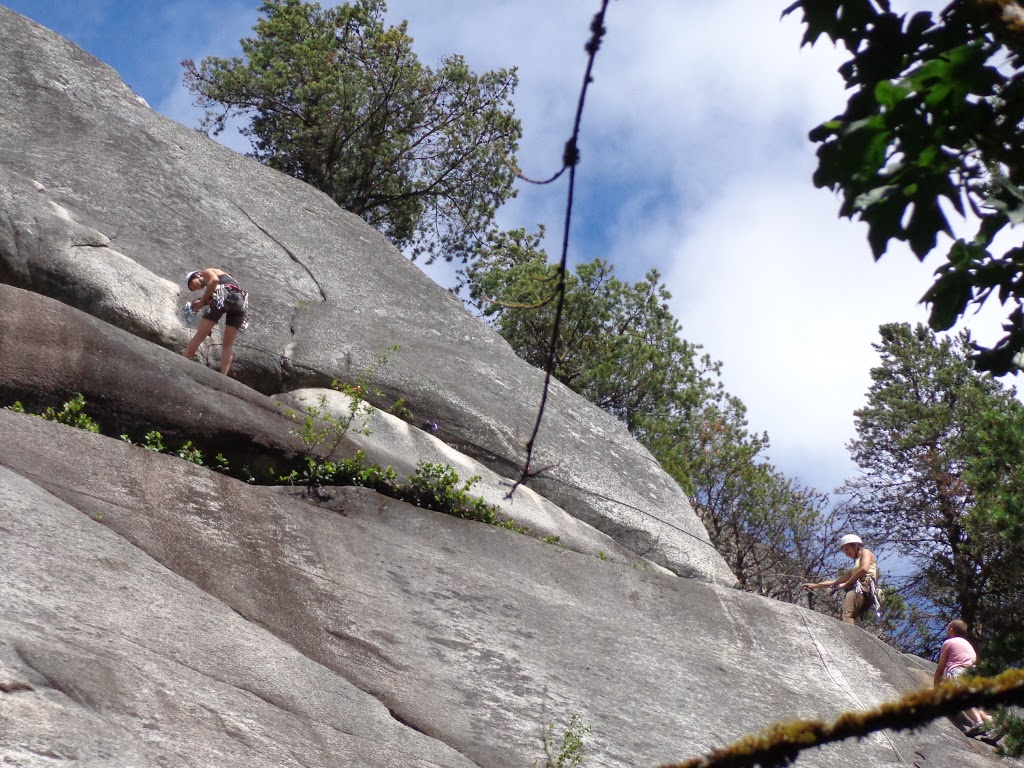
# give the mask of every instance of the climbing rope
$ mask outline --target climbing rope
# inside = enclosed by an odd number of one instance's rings
[[[840,690],[844,690],[855,702],[860,711],[866,709],[865,705],[850,684],[843,685],[831,672],[831,665],[824,657],[821,646],[808,623],[802,609],[800,613],[801,620],[807,631],[813,645],[826,672]],[[887,742],[901,764],[907,766],[911,765],[903,757],[887,732],[883,730],[879,732]]]

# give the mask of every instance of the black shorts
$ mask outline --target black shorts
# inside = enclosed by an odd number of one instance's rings
[[[205,309],[202,317],[211,321],[216,324],[222,316],[226,316],[225,324],[232,327],[240,329],[245,320],[246,315],[245,311],[231,311],[224,309],[217,309],[211,305]]]
[[[226,316],[225,324],[237,329],[241,328],[246,318],[247,304],[246,295],[242,291],[225,290],[219,296],[215,294],[214,298],[204,311],[202,317],[216,324],[222,316]]]

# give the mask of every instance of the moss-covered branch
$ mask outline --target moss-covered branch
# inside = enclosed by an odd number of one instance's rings
[[[662,768],[772,768],[790,765],[802,750],[855,737],[859,738],[883,729],[914,729],[943,716],[953,715],[972,706],[992,706],[1024,703],[1024,670],[1013,669],[991,678],[974,677],[961,684],[951,683],[910,693],[895,701],[885,703],[871,710],[845,712],[833,722],[798,720],[776,724],[757,734],[749,734],[731,745],[710,751],[707,755],[676,764],[667,765]]]

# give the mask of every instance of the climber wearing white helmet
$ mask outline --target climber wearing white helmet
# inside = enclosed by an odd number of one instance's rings
[[[804,583],[801,588],[805,591],[828,588],[833,590],[842,589],[846,592],[843,608],[843,622],[853,624],[872,606],[878,615],[880,611],[880,592],[877,585],[878,577],[878,567],[875,555],[863,545],[861,538],[855,534],[849,534],[842,537],[839,542],[839,549],[846,555],[855,561],[854,567],[833,580],[816,583]]]
[[[245,328],[248,305],[246,292],[241,289],[235,279],[225,271],[217,268],[208,268],[190,272],[186,277],[186,285],[190,291],[206,290],[201,298],[189,303],[185,308],[194,312],[207,307],[200,319],[198,329],[182,354],[191,360],[202,343],[210,334],[221,317],[226,316],[221,353],[221,373],[227,376],[233,359],[233,346],[237,332]]]

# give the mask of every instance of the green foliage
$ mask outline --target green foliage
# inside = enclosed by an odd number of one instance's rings
[[[363,451],[357,451],[354,457],[341,459],[337,461],[326,460],[307,455],[301,458],[300,467],[276,478],[276,483],[291,484],[302,484],[312,491],[321,486],[356,486],[369,488],[393,497],[397,495],[397,475],[391,467],[382,468],[375,464],[367,465]]]
[[[404,398],[399,397],[394,403],[389,410],[390,413],[400,419],[408,423],[412,423],[415,417],[412,411],[408,406]]]
[[[631,285],[614,278],[612,266],[598,260],[576,266],[576,273],[566,275],[566,300],[559,337],[555,342],[555,378],[619,419],[633,432],[642,431],[646,423],[662,419],[675,412],[695,407],[710,385],[703,374],[718,369],[708,358],[699,358],[699,347],[680,338],[681,328],[667,306],[671,294],[660,284],[658,272],[652,270],[643,281]],[[490,320],[523,359],[542,369],[550,348],[554,316],[557,270],[538,247],[543,231],[531,236],[521,230],[504,235],[496,235],[463,273],[471,304]]]
[[[691,500],[711,539],[737,577],[739,588],[789,602],[802,602],[801,583],[819,581],[833,558],[839,523],[828,506],[828,497],[785,476],[764,458],[770,445],[767,434],[750,433],[743,403],[719,389],[709,393],[700,408],[682,418],[671,419],[645,437],[650,449],[671,476],[688,478]],[[831,606],[808,596],[808,606],[834,614]]]
[[[1015,618],[1024,607],[1024,545],[1018,535],[1021,522],[1024,480],[1018,468],[1024,463],[1024,408],[1011,390],[972,368],[968,359],[970,335],[941,339],[922,325],[893,324],[881,326],[880,365],[872,370],[867,406],[855,412],[857,437],[848,447],[861,472],[839,490],[849,495],[842,506],[856,530],[876,545],[887,546],[912,567],[912,577],[902,591],[906,604],[914,609],[917,627],[900,647],[921,654],[931,654],[941,641],[941,630],[952,618],[966,620],[984,647],[982,657],[1001,665],[1022,659],[1022,633]]]
[[[195,447],[190,439],[176,450],[170,452],[171,454],[197,465],[204,466],[203,455],[202,451]]]
[[[590,732],[590,727],[585,725],[581,717],[577,713],[571,719],[560,740],[556,740],[554,725],[549,723],[544,729],[543,738],[543,743],[545,754],[544,768],[577,768],[582,765],[585,758],[585,738]]]
[[[381,353],[373,363],[363,370],[353,383],[345,383],[333,380],[330,386],[347,397],[347,409],[340,413],[334,413],[330,406],[326,395],[322,395],[316,404],[304,408],[299,428],[292,432],[302,441],[306,454],[301,476],[309,488],[322,484],[322,478],[333,476],[336,471],[333,458],[349,430],[365,435],[370,435],[369,422],[375,409],[364,400],[368,396],[382,397],[383,393],[371,383],[372,377],[379,367],[386,364],[391,354],[400,351],[399,346],[395,345]],[[299,419],[294,412],[288,410],[287,414],[290,418]],[[297,469],[287,476],[297,475]]]
[[[398,490],[398,498],[421,507],[523,533],[527,530],[517,525],[514,520],[500,520],[497,515],[498,507],[489,504],[479,497],[474,497],[469,494],[470,487],[481,479],[478,475],[461,482],[455,469],[447,465],[427,462],[419,462],[415,471]]]
[[[159,453],[166,452],[167,448],[164,443],[162,434],[158,431],[154,430],[146,433],[143,440],[142,446],[148,450]]]
[[[422,64],[415,55],[405,22],[391,28],[384,24],[385,0],[361,0],[328,9],[300,0],[263,0],[254,36],[242,39],[243,58],[205,58],[199,65],[185,60],[185,84],[206,111],[201,127],[217,135],[233,115],[248,121],[241,131],[253,141],[253,158],[315,186],[383,232],[398,247],[417,255],[465,260],[491,226],[496,209],[513,195],[515,154],[522,129],[510,102],[518,80],[514,69],[475,74],[458,54],[443,59],[436,70]]]
[[[998,751],[1005,756],[1016,757],[1024,756],[1024,719],[1014,712],[1010,707],[1000,707],[994,713],[996,727],[1006,735],[999,742]]]
[[[1024,221],[1024,167],[1018,155],[1024,136],[1024,72],[1020,68],[1024,39],[1004,21],[998,1],[955,0],[939,14],[921,10],[912,15],[895,13],[884,0],[797,0],[785,13],[802,10],[806,27],[804,43],[814,43],[822,34],[846,48],[851,58],[839,68],[851,94],[845,112],[810,131],[811,139],[819,144],[815,184],[842,193],[841,215],[866,221],[871,248],[877,260],[893,241],[906,242],[920,260],[934,250],[941,234],[953,241],[924,300],[931,304],[930,326],[936,330],[949,329],[971,304],[980,305],[994,294],[1001,303],[1024,300],[1024,247],[1012,247],[1000,254],[992,248],[999,232]],[[1000,375],[1012,369],[1012,354],[1024,348],[1024,328],[1015,312],[1006,337],[992,350],[980,350],[975,357],[980,368]],[[977,224],[973,236],[957,237],[946,213],[954,211],[963,222]]]
[[[76,393],[72,398],[64,403],[59,411],[48,405],[41,413],[35,414],[27,413],[20,401],[16,401],[8,408],[13,412],[36,416],[43,419],[63,424],[94,433],[100,433],[100,426],[94,419],[84,412],[85,400],[82,394]]]
[[[375,464],[366,464],[363,451],[357,451],[355,457],[341,460],[336,466],[336,471],[331,483],[338,485],[351,485],[368,488],[387,495],[394,495],[394,489],[398,486],[397,475],[391,466],[383,468]]]
[[[528,530],[512,520],[498,517],[499,508],[468,492],[479,479],[478,475],[462,482],[454,469],[446,465],[421,462],[414,473],[404,481],[399,480],[393,468],[367,464],[363,451],[357,451],[354,457],[335,460],[310,453],[301,456],[298,466],[283,474],[271,473],[271,482],[283,484],[302,484],[311,490],[327,485],[366,487],[393,498],[429,509],[525,534]],[[372,389],[367,383],[336,386],[350,397],[350,410],[339,417],[331,415],[324,399],[305,418],[299,433],[311,449],[328,449],[328,456],[333,455],[353,419],[366,417],[370,409],[360,398]],[[146,450],[173,455],[200,466],[205,466],[203,452],[190,439],[175,449],[168,447],[160,430],[151,430],[145,434],[141,446]],[[99,426],[84,413],[85,398],[78,394],[59,411],[49,408],[38,416],[94,432],[99,432]],[[221,453],[217,453],[210,465],[212,470],[230,474],[230,461]],[[243,466],[238,474],[245,482],[254,483],[256,478],[248,466]],[[8,408],[17,413],[26,413],[23,404],[16,402]],[[129,435],[121,433],[120,440],[135,445]],[[387,352],[377,362],[386,360]],[[363,373],[368,377],[372,368]]]

